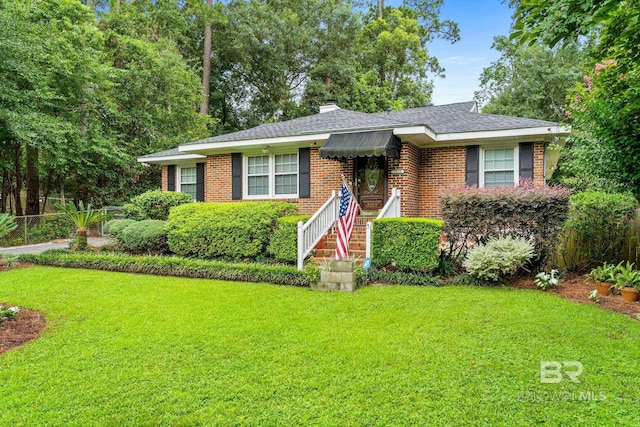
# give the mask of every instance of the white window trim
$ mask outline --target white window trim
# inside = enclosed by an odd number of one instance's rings
[[[519,162],[519,145],[517,144],[515,145],[487,146],[480,148],[479,171],[479,187],[484,188],[485,186],[485,170],[484,166],[485,156],[485,151],[488,150],[514,148],[514,169],[514,181],[513,185],[515,186],[519,185],[520,177],[519,178],[520,173]]]
[[[299,152],[285,151],[265,154],[261,152],[244,154],[243,157],[243,174],[242,178],[243,182],[243,199],[250,200],[279,199],[288,199],[299,198],[299,170],[300,166],[299,157]],[[297,165],[296,176],[297,184],[296,186],[298,191],[294,194],[275,194],[275,155],[295,154]],[[269,169],[268,173],[269,193],[262,195],[249,195],[248,188],[248,181],[249,176],[248,171],[248,157],[267,156],[269,157]],[[289,173],[285,173],[284,175],[289,175]]]
[[[193,164],[177,165],[175,169],[176,169],[176,175],[175,179],[176,185],[176,191],[178,192],[182,192],[182,177],[181,170],[184,168],[196,168],[196,181],[192,182],[188,182],[185,184],[195,184],[197,189],[197,167],[195,163]],[[196,196],[194,194],[194,201],[196,200]]]

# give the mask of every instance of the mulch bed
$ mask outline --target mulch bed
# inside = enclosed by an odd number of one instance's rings
[[[18,316],[11,320],[5,321],[0,324],[0,354],[25,343],[36,338],[41,334],[45,327],[46,323],[43,315],[39,312],[20,307],[20,311]],[[11,304],[0,303],[0,304],[6,307]]]
[[[0,354],[26,343],[36,338],[41,334],[45,327],[46,323],[43,315],[39,312],[20,307],[19,315],[14,319],[2,322],[0,325]],[[20,264],[4,265],[0,259],[0,272],[18,268],[28,268],[34,264],[18,263]],[[1,306],[7,307],[13,305],[8,303],[0,303]]]
[[[548,290],[547,292],[554,293],[562,297],[572,301],[598,306],[604,309],[612,311],[626,315],[636,320],[640,320],[636,315],[640,313],[640,302],[627,302],[623,301],[620,295],[599,296],[600,302],[596,303],[588,298],[590,292],[597,288],[594,281],[581,274],[570,273],[567,277],[563,278],[556,289]],[[537,289],[531,277],[525,276],[520,276],[507,283],[507,286],[526,289]]]

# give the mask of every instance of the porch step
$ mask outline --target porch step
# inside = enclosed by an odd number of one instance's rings
[[[349,253],[351,258],[364,260],[366,253],[366,223],[374,218],[368,217],[357,217],[349,244]],[[318,244],[314,250],[313,254],[317,261],[330,260],[335,259],[337,228],[333,227]]]

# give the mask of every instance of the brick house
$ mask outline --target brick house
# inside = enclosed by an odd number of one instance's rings
[[[432,105],[404,110],[370,114],[344,110],[331,103],[321,107],[320,113],[287,121],[261,125],[254,128],[186,143],[172,150],[141,156],[139,162],[162,165],[162,190],[167,191],[181,191],[191,194],[199,201],[269,200],[274,199],[298,203],[301,213],[312,214],[326,201],[332,190],[339,190],[342,176],[352,183],[354,193],[364,211],[375,212],[382,208],[394,188],[402,190],[401,208],[403,216],[440,217],[437,196],[441,189],[457,184],[485,186],[514,185],[523,177],[542,184],[553,169],[557,157],[549,154],[546,146],[555,138],[569,133],[554,122],[478,113],[475,101],[438,106]]]

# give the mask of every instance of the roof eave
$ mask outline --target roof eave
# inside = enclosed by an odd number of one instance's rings
[[[142,156],[137,158],[137,161],[141,163],[156,164],[172,164],[176,162],[206,159],[206,156],[195,154],[182,154],[178,155],[149,157]]]

